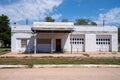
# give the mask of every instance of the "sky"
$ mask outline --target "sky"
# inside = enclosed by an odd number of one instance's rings
[[[18,24],[23,24],[23,26],[26,22],[26,18],[27,19],[29,24],[31,24],[36,21],[38,21],[43,22],[46,16],[50,16],[56,20],[56,22],[60,22],[63,19],[67,19],[72,22],[75,22],[76,19],[82,18],[89,19],[96,22],[98,25],[102,25],[104,19],[105,21],[105,25],[120,26],[120,0],[0,0],[0,15],[4,14],[8,16],[10,20],[10,24],[13,24],[15,22]]]

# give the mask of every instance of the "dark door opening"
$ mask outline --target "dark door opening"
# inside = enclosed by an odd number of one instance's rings
[[[56,39],[56,52],[61,52],[61,39]]]

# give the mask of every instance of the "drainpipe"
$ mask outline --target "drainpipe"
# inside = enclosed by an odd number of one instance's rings
[[[105,24],[105,20],[103,18],[103,28]]]

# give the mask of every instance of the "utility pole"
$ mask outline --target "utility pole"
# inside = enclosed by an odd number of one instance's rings
[[[26,19],[26,25],[28,25],[28,19]]]
[[[105,24],[105,20],[103,18],[103,27]]]

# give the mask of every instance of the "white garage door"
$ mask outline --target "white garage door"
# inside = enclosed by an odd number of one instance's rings
[[[51,39],[39,39],[38,37],[37,42],[37,52],[50,52],[51,50]]]
[[[70,40],[72,45],[72,51],[77,52],[83,52],[84,50],[85,38],[85,36],[83,35],[73,35]]]
[[[111,36],[109,35],[97,35],[96,38],[97,51],[103,51],[107,52],[111,51]]]

